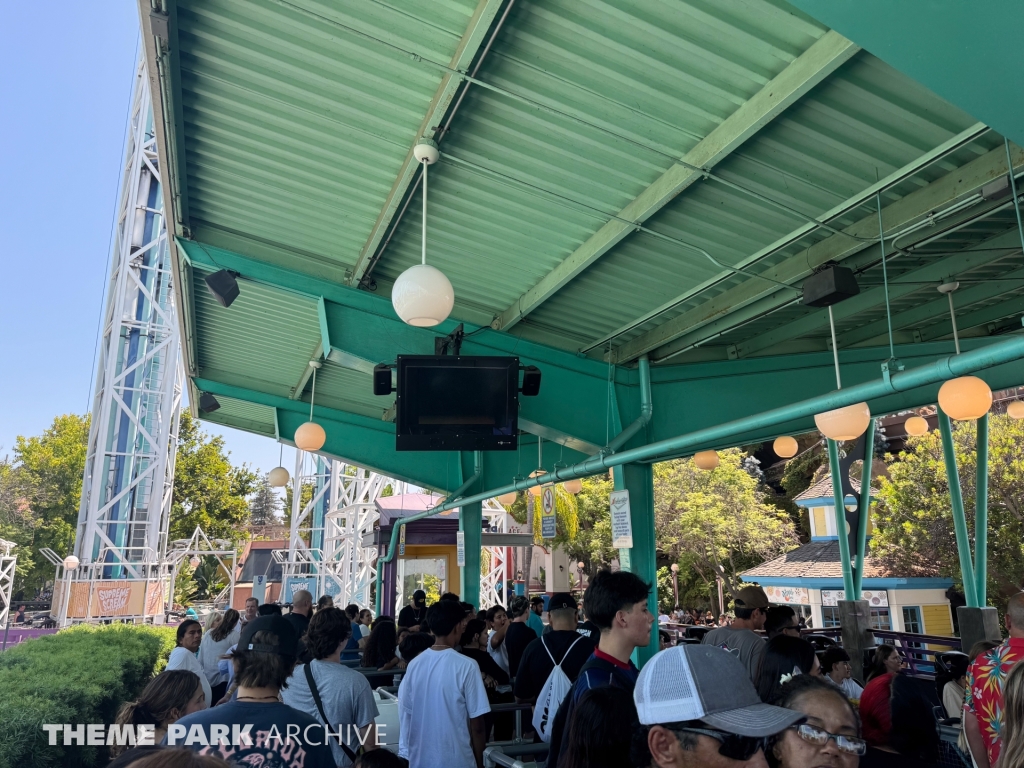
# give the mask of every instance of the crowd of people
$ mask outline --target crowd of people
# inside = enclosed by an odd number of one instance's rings
[[[186,765],[207,768],[229,764],[266,768],[350,766],[481,768],[487,741],[512,739],[514,714],[495,705],[514,704],[525,711],[523,736],[546,749],[549,768],[698,768],[922,767],[935,764],[939,745],[933,708],[917,679],[903,673],[903,659],[892,645],[877,646],[861,681],[854,680],[850,655],[837,645],[819,652],[801,636],[798,618],[788,606],[771,606],[762,589],[748,585],[734,595],[734,619],[705,633],[700,642],[675,645],[654,629],[656,617],[648,610],[651,587],[633,573],[603,571],[591,579],[581,607],[571,593],[557,593],[544,602],[520,596],[482,612],[448,592],[428,607],[425,593],[418,590],[396,620],[355,606],[336,608],[331,600],[296,591],[288,614],[278,605],[248,600],[243,614],[233,609],[180,623],[167,669],[151,681],[137,700],[122,707],[118,723],[153,726],[156,746],[133,746],[116,756],[111,766]],[[962,748],[978,768],[1024,768],[1024,654],[1024,592],[1008,601],[1005,643],[978,644],[968,660],[954,664],[940,694],[946,715],[963,720]],[[370,680],[403,670],[397,696],[399,731],[397,753],[378,748],[378,708]],[[216,735],[251,726],[251,744],[218,743]],[[659,636],[662,649],[639,670],[632,657]]]

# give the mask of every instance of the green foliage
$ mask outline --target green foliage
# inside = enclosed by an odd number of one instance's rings
[[[612,481],[607,474],[582,479],[582,492],[576,496],[578,531],[577,535],[567,543],[566,548],[572,561],[584,561],[587,573],[594,573],[602,567],[609,566],[614,558],[618,557],[618,551],[611,546],[612,541],[609,497],[613,489]]]
[[[745,455],[738,449],[719,451],[720,465],[712,471],[699,470],[691,460],[682,459],[656,464],[654,470],[655,517],[657,549],[672,562],[680,562],[680,587],[693,588],[692,580],[703,582],[703,588],[709,590],[719,576],[731,594],[737,589],[737,575],[746,569],[797,546],[798,540],[793,522],[786,514],[767,504],[757,482],[741,465]]]
[[[907,440],[907,449],[888,464],[889,478],[880,478],[879,503],[875,512],[875,530],[871,543],[872,555],[891,568],[911,574],[925,563],[937,565],[941,574],[953,578],[961,588],[962,582],[940,435],[938,430]],[[1024,582],[1024,452],[1024,422],[1000,415],[990,415],[988,579],[989,602],[1003,610],[1008,596],[1020,590]],[[972,422],[954,422],[953,439],[969,532],[973,545],[976,496],[976,425]]]
[[[59,738],[57,746],[49,746],[47,733],[41,727],[43,723],[112,723],[121,704],[135,698],[151,677],[165,666],[167,657],[174,645],[174,628],[115,624],[106,626],[83,625],[21,644],[0,655],[0,721],[3,737],[0,741],[0,768],[51,768],[56,766],[85,767],[104,764],[106,756],[106,747],[64,746]]]
[[[41,436],[16,438],[13,461],[5,460],[0,468],[0,536],[18,543],[20,587],[33,591],[53,577],[53,566],[36,554],[41,547],[50,547],[62,555],[72,550],[77,521],[85,463],[89,426],[89,417],[67,414],[55,418],[52,424]]]
[[[276,524],[281,515],[281,499],[269,483],[269,475],[264,475],[261,480],[254,494],[249,500],[250,524],[254,526],[264,526]]]
[[[249,509],[246,498],[259,489],[260,476],[246,465],[235,467],[230,463],[222,437],[211,437],[200,430],[199,425],[186,410],[181,412],[170,528],[170,540],[189,538],[199,525],[210,538],[234,539],[249,519]]]

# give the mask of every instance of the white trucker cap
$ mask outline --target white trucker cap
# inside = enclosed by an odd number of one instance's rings
[[[644,726],[698,720],[715,729],[743,736],[762,737],[773,735],[804,719],[800,712],[762,703],[743,665],[735,655],[717,646],[688,644],[673,647],[657,653],[641,670],[634,692],[634,698],[640,721]]]

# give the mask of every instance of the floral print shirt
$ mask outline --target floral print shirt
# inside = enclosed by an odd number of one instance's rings
[[[1000,733],[1004,718],[1003,693],[1004,682],[1014,664],[1024,659],[1024,638],[1010,638],[998,647],[978,656],[968,669],[964,704],[965,708],[976,716],[988,755],[990,765],[994,765],[999,757],[1001,742]]]

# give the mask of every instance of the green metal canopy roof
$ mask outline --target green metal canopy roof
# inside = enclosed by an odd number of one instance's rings
[[[190,387],[216,394],[223,407],[204,418],[287,440],[308,415],[310,358],[327,359],[317,378],[317,413],[328,422],[326,451],[433,487],[453,489],[464,466],[452,456],[395,454],[390,399],[371,395],[371,366],[401,353],[430,353],[434,336],[463,321],[481,330],[466,341],[465,352],[519,354],[545,371],[541,396],[522,405],[523,429],[551,441],[545,461],[569,463],[595,451],[638,413],[636,358],[647,353],[653,365],[655,417],[645,439],[671,437],[833,390],[828,312],[799,304],[799,285],[816,268],[834,260],[856,269],[862,294],[834,307],[845,384],[876,379],[890,352],[879,228],[885,233],[886,277],[896,356],[909,368],[953,352],[947,302],[934,287],[957,278],[957,321],[965,349],[982,347],[1019,328],[1024,302],[1021,239],[1006,170],[1024,168],[1024,151],[921,84],[782,0],[640,3],[587,0],[350,0],[139,0],[150,75],[160,96],[156,119],[178,262],[178,294]],[[451,320],[434,330],[413,329],[398,321],[388,299],[394,279],[419,259],[419,171],[411,150],[421,136],[438,141],[442,159],[429,171],[428,260],[450,277],[457,298]],[[241,296],[226,310],[209,297],[201,277],[222,267],[240,272]],[[488,455],[488,481],[530,473],[535,458]],[[875,413],[934,401],[935,386],[872,401]],[[1024,365],[1010,362],[983,374],[993,387],[1020,384]],[[810,424],[803,419],[743,434],[758,440]]]

